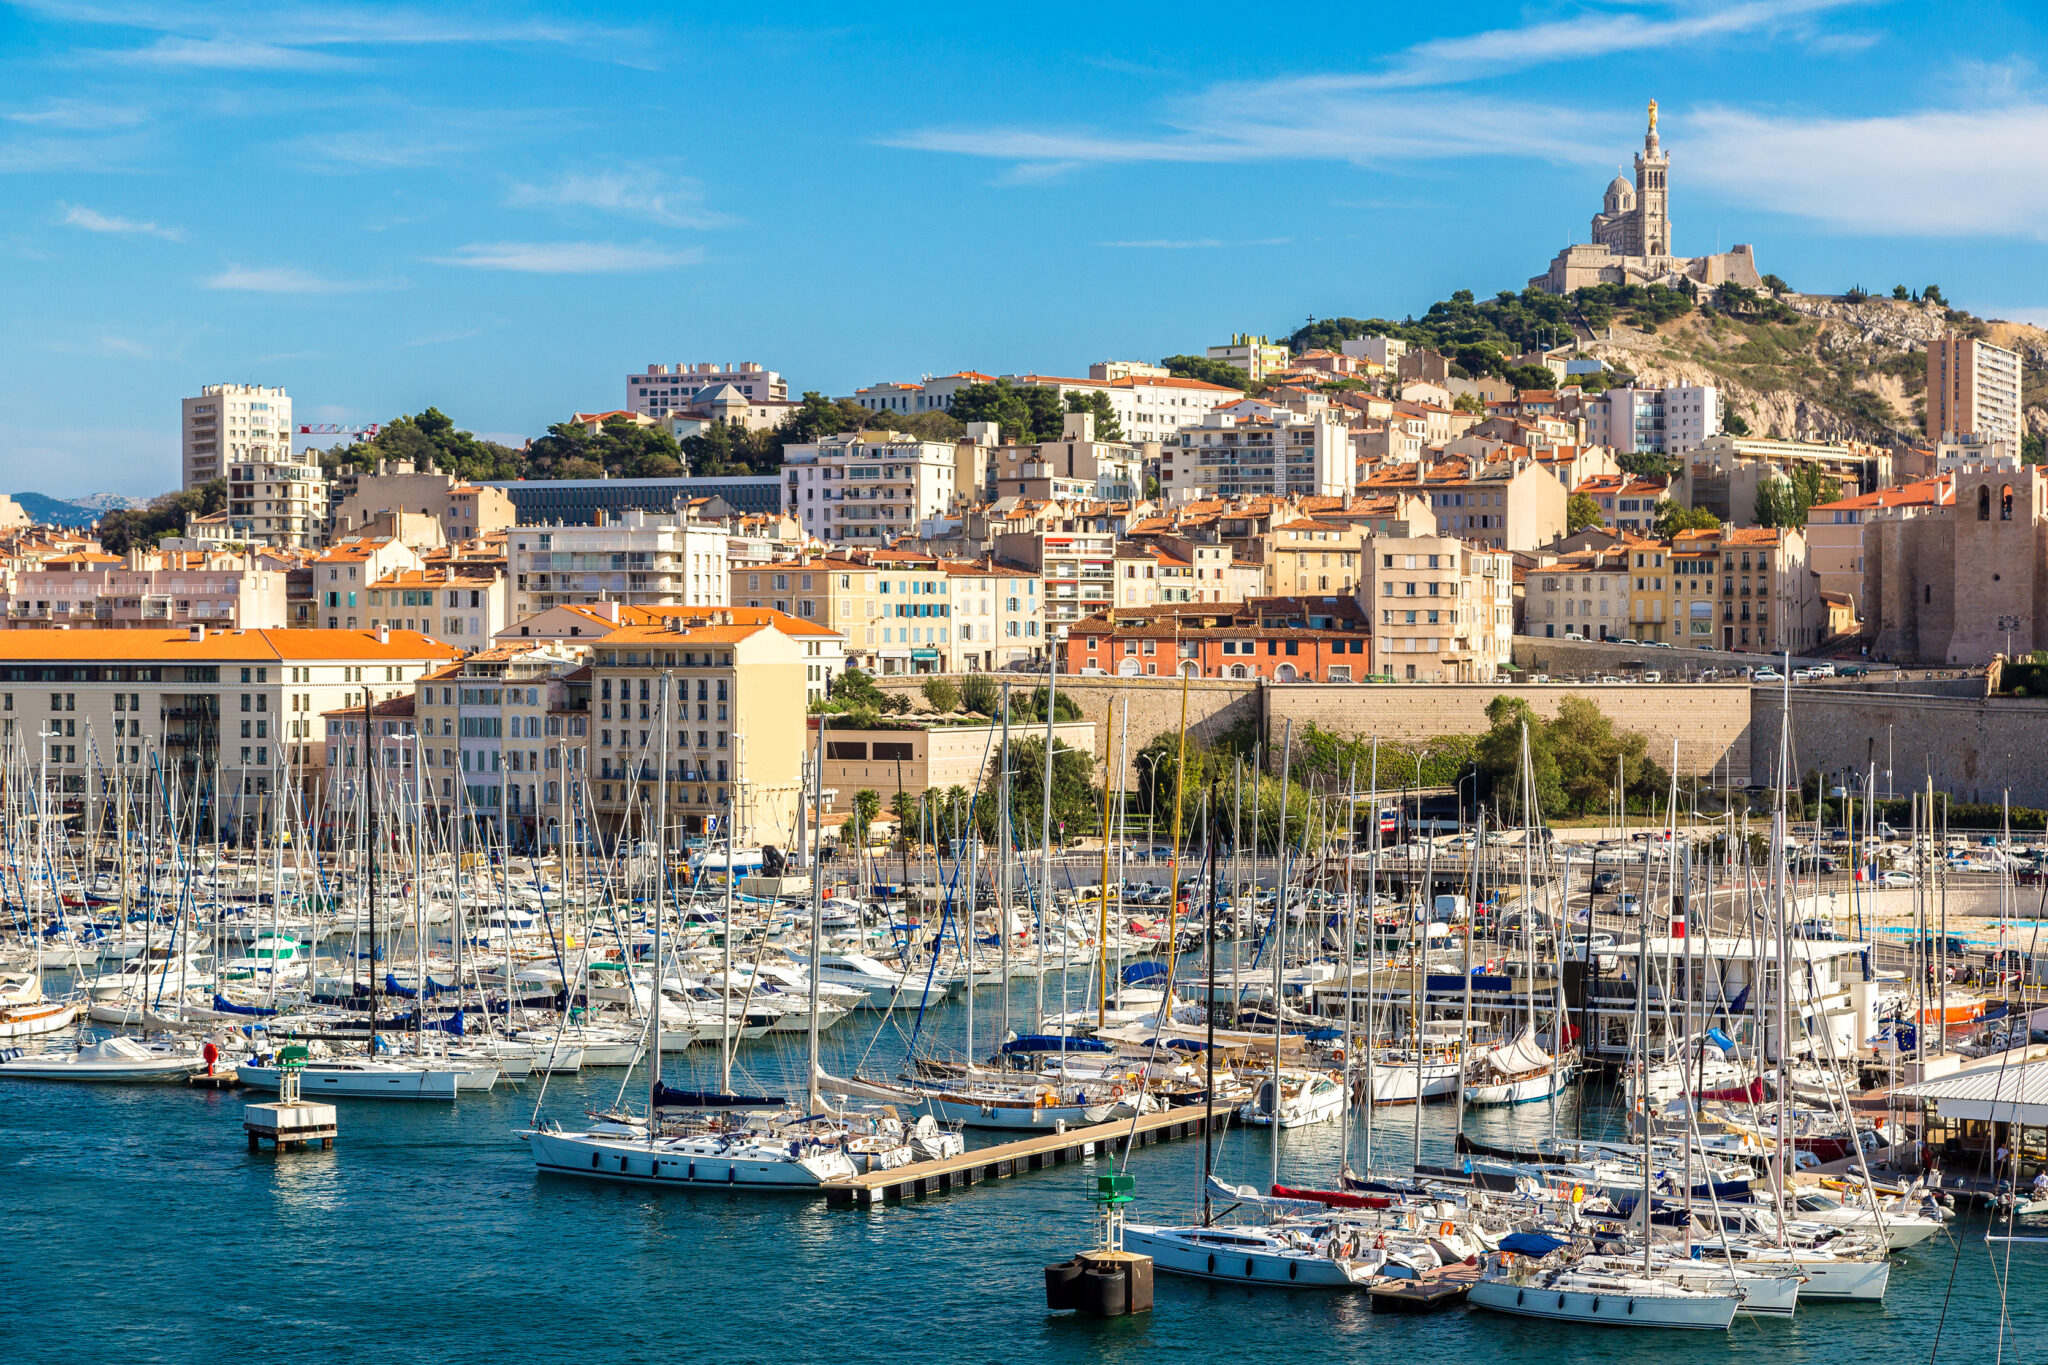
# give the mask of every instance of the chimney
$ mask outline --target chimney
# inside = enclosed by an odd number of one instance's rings
[[[189,642],[196,643],[203,642],[206,637],[206,627],[202,624],[194,624],[189,627]]]
[[[381,645],[388,645],[390,638],[390,632],[388,624],[380,623],[375,627],[375,635],[377,643]]]
[[[596,605],[597,614],[615,625],[619,623],[619,616],[618,603],[614,600],[607,600]]]

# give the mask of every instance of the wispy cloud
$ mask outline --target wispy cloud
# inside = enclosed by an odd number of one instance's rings
[[[491,328],[480,326],[462,330],[413,338],[402,343],[404,347],[413,348],[445,344],[477,337],[485,334]]]
[[[176,242],[185,240],[183,229],[161,226],[153,222],[130,219],[101,213],[83,205],[60,205],[64,212],[60,222],[64,225],[99,234],[128,235],[145,235]]]
[[[148,112],[140,106],[75,99],[56,99],[38,108],[14,110],[0,113],[0,120],[41,129],[90,132],[137,126],[149,120]]]
[[[450,255],[434,259],[434,263],[478,269],[541,274],[591,274],[664,269],[700,263],[705,254],[698,248],[666,249],[648,245],[627,245],[603,242],[490,242],[469,244],[456,248]]]
[[[1365,70],[1218,84],[1165,101],[1152,131],[1110,133],[1083,127],[935,127],[909,130],[883,139],[885,145],[1010,161],[1012,182],[1042,180],[1087,165],[1338,160],[1369,164],[1491,155],[1597,162],[1638,113],[1587,114],[1544,98],[1472,95],[1452,87],[1546,65],[1595,62],[1631,53],[1680,48],[1759,33],[1798,30],[1804,37],[1822,13],[1868,0],[1742,0],[1738,3],[1698,3],[1688,0],[1614,1],[1569,18],[1421,42]]]
[[[438,45],[551,45],[602,53],[629,35],[595,24],[545,16],[518,17],[478,6],[412,7],[309,3],[261,3],[251,0],[201,6],[167,6],[152,0],[14,0],[15,6],[71,23],[137,31],[158,36],[142,46],[94,52],[97,59],[170,68],[274,70],[335,68],[355,60],[334,50]]]
[[[1174,250],[1257,247],[1289,244],[1292,239],[1285,236],[1260,239],[1238,240],[1226,240],[1211,238],[1189,239],[1148,239],[1100,242],[1095,245],[1103,248]]]
[[[1950,237],[2008,237],[2048,240],[2048,103],[2006,103],[1997,107],[1918,111],[1883,117],[1838,119],[1708,108],[1691,116],[1687,141],[1688,173],[1731,201],[1824,223],[1846,233]]]
[[[351,293],[393,287],[387,283],[339,280],[321,276],[290,266],[252,267],[232,264],[201,282],[208,289],[272,294],[331,295]]]
[[[340,70],[357,64],[354,59],[308,48],[289,46],[243,36],[203,37],[166,36],[144,47],[106,51],[97,55],[110,62],[154,67],[228,71],[287,70]]]
[[[728,219],[703,207],[701,185],[693,179],[650,168],[617,168],[592,171],[571,171],[546,184],[516,183],[508,195],[507,203],[516,207],[580,208],[649,221],[672,227],[698,229],[722,226]]]

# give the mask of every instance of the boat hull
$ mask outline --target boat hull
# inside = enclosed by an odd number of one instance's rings
[[[525,1134],[539,1171],[593,1180],[681,1188],[745,1188],[817,1193],[828,1180],[850,1178],[856,1173],[852,1160],[836,1150],[800,1160],[773,1161],[675,1153],[634,1140],[534,1131]]]
[[[1734,1296],[1630,1295],[1624,1292],[1600,1292],[1577,1289],[1556,1290],[1537,1285],[1519,1286],[1505,1280],[1483,1280],[1472,1287],[1467,1301],[1474,1306],[1514,1315],[1603,1326],[1703,1330],[1726,1330],[1732,1321],[1738,1302]]]

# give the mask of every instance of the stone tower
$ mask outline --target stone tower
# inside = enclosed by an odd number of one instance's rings
[[[1668,211],[1668,157],[1662,152],[1657,128],[1658,110],[1654,99],[1648,104],[1648,121],[1643,151],[1635,156],[1636,188],[1636,210],[1639,226],[1639,252],[1646,256],[1657,257],[1671,255],[1672,232]]]

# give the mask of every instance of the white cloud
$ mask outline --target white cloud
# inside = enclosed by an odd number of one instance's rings
[[[592,274],[663,269],[699,263],[705,254],[698,248],[671,250],[645,245],[628,245],[600,242],[561,242],[557,243],[491,242],[464,244],[447,257],[435,258],[435,263],[480,269],[542,274]]]
[[[724,217],[701,207],[701,186],[690,178],[665,174],[659,170],[622,168],[593,171],[570,171],[548,184],[515,184],[506,202],[516,207],[552,207],[587,208],[679,228],[711,228],[725,223]]]
[[[147,235],[170,241],[184,241],[184,230],[173,227],[164,227],[152,222],[134,220],[101,213],[90,208],[78,205],[60,205],[65,211],[60,223],[92,233],[122,235]]]
[[[332,295],[389,287],[378,283],[335,280],[290,267],[248,267],[232,264],[201,282],[207,289],[277,294]]]
[[[1886,117],[1835,120],[1712,108],[1690,116],[1684,149],[1689,175],[1733,201],[1827,224],[1839,231],[1868,234],[2048,239],[2048,104],[2014,103],[1995,108],[1917,111]]]

